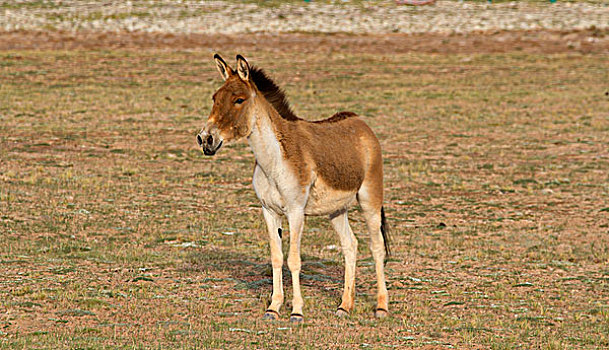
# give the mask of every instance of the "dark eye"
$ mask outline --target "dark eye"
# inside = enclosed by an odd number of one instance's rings
[[[233,103],[238,104],[242,104],[244,101],[244,99],[240,98],[239,98]]]

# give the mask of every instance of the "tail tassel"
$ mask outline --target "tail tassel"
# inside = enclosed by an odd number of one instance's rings
[[[381,209],[381,231],[384,242],[385,249],[386,255],[385,260],[386,260],[391,256],[390,241],[389,228],[387,223],[384,208],[383,206]]]

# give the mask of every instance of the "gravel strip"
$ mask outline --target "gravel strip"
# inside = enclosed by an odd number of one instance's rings
[[[259,6],[255,4],[218,1],[112,1],[108,2],[67,0],[57,1],[29,1],[0,2],[0,28],[5,31],[24,30],[103,31],[152,32],[182,34],[229,34],[258,32],[269,33],[301,32],[370,34],[371,33],[465,33],[475,31],[546,29],[557,30],[566,30],[609,27],[609,3],[571,3],[567,2],[545,3],[514,2],[495,4],[454,1],[439,1],[432,5],[415,7],[397,4],[393,1],[351,6],[348,2],[337,4],[327,4],[312,2],[290,3],[275,7]]]

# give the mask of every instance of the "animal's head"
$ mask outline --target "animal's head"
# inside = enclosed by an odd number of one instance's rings
[[[254,123],[254,99],[257,93],[256,85],[251,81],[249,64],[241,55],[237,55],[237,71],[234,70],[216,53],[214,57],[218,69],[225,82],[213,95],[213,107],[206,123],[199,135],[197,135],[197,142],[202,148],[205,155],[214,155],[222,144],[245,137],[250,136]]]

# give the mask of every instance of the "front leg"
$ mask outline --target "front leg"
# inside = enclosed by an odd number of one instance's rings
[[[263,317],[265,319],[275,320],[279,318],[279,312],[284,300],[284,297],[282,281],[282,271],[283,259],[281,233],[281,216],[275,212],[263,206],[262,210],[266,223],[269,235],[273,280],[273,288],[271,302]]]
[[[299,323],[303,322],[304,317],[302,312],[303,304],[303,299],[301,294],[300,283],[301,258],[300,253],[300,247],[304,221],[304,209],[288,211],[287,216],[290,232],[290,244],[288,258],[288,266],[291,272],[293,287],[293,307],[290,319],[291,322]]]

